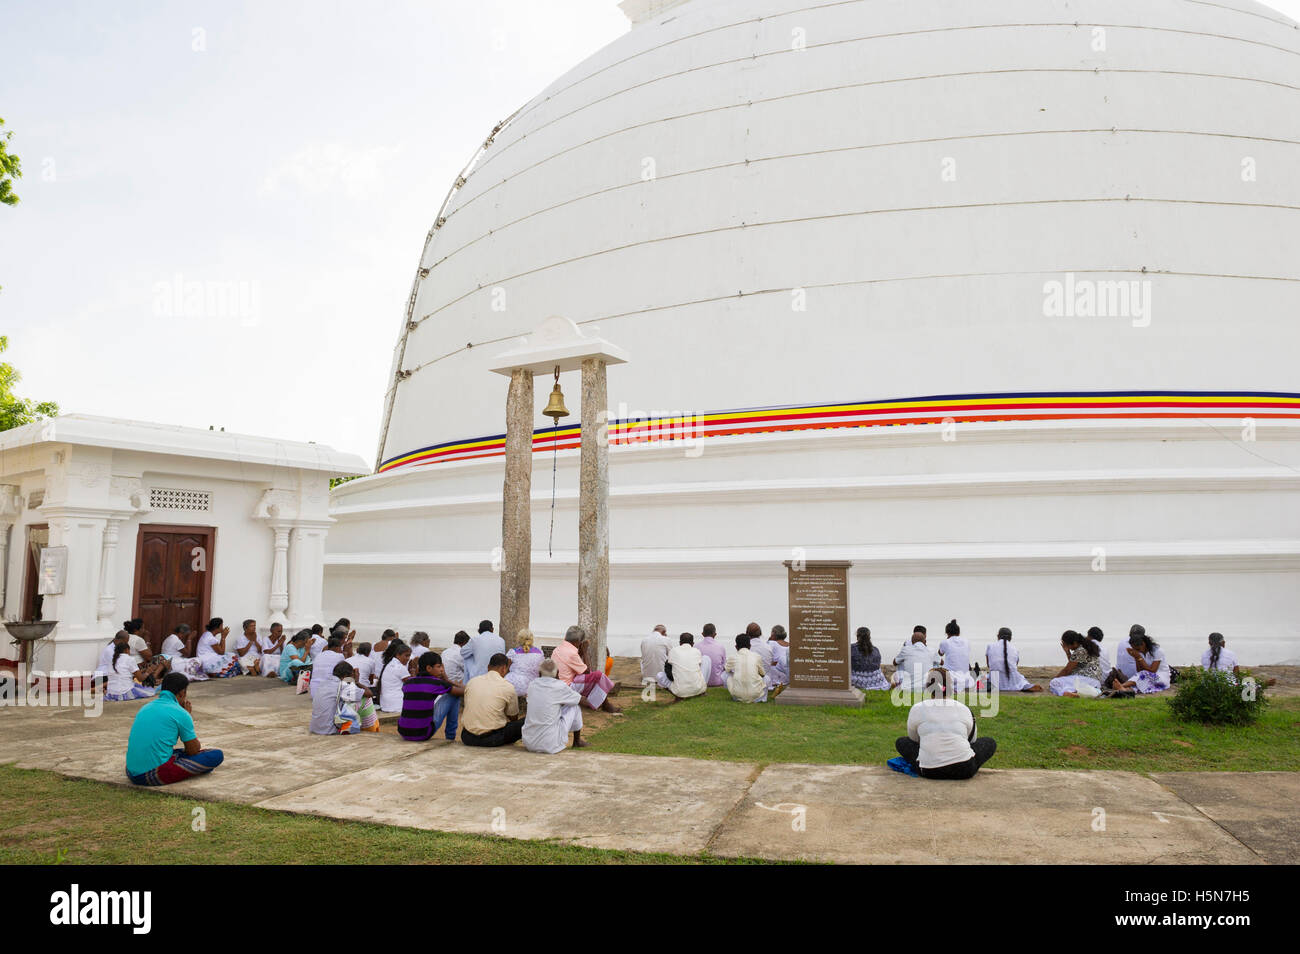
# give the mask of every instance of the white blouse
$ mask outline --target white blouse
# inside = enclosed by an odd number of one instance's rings
[[[120,695],[131,691],[137,666],[129,652],[122,652],[107,677],[107,692]]]
[[[401,712],[403,705],[403,697],[402,688],[404,679],[409,676],[409,671],[406,665],[400,662],[395,656],[382,671],[381,682],[380,710],[384,712]]]
[[[939,652],[944,658],[945,668],[955,674],[966,675],[970,670],[970,649],[968,641],[962,636],[947,637],[940,643]]]
[[[1237,655],[1231,650],[1225,646],[1220,649],[1220,654],[1215,669],[1231,673],[1239,664]],[[1211,669],[1212,650],[1208,649],[1202,654],[1201,667],[1207,670]]]

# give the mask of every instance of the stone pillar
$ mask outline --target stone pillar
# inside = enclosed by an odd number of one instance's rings
[[[21,499],[18,485],[0,485],[0,614],[4,614],[8,590],[7,583],[9,572],[9,542],[13,525],[19,515],[21,507]],[[6,618],[20,618],[20,613],[6,614]]]
[[[111,619],[115,616],[117,608],[117,599],[114,592],[115,558],[119,537],[120,519],[109,518],[106,522],[101,549],[97,611],[99,619]]]
[[[268,607],[271,613],[267,624],[279,622],[288,629],[289,620],[285,613],[289,605],[288,566],[289,526],[274,523],[271,527],[274,535],[274,550],[269,602]]]
[[[602,671],[606,654],[609,578],[608,455],[606,363],[598,358],[586,358],[582,364],[580,485],[579,504],[579,547],[578,624],[583,627],[592,643],[592,666]]]
[[[36,647],[38,653],[32,663],[33,669],[88,672],[94,669],[99,651],[114,629],[99,622],[98,601],[100,574],[98,564],[103,552],[103,538],[110,511],[54,505],[42,506],[41,512],[49,526],[51,547],[66,546],[68,550],[67,573],[64,593],[44,596],[42,615],[45,620],[58,620],[58,626],[51,636]]]
[[[12,525],[12,521],[0,519],[0,614],[4,614],[7,593],[8,561],[9,554],[8,549]]]
[[[531,370],[516,368],[511,373],[506,412],[505,471],[503,489],[503,511],[498,632],[508,648],[516,647],[518,631],[529,626],[530,614],[531,558],[531,479],[533,459],[534,406],[534,378]]]
[[[289,553],[288,582],[289,602],[288,615],[292,625],[285,627],[292,630],[308,627],[317,622],[324,622],[322,605],[324,561],[324,543],[328,532],[323,521],[311,522],[299,522],[292,531]]]

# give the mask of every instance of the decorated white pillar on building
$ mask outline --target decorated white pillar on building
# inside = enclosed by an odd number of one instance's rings
[[[324,546],[328,528],[334,521],[328,515],[328,496],[311,488],[303,489],[280,487],[266,490],[254,511],[254,517],[265,521],[272,534],[272,569],[268,603],[269,623],[279,623],[291,630],[320,621],[322,609]]]
[[[9,592],[8,582],[9,550],[12,529],[21,512],[22,500],[19,486],[11,484],[0,484],[0,614],[7,618],[16,618],[16,614],[8,611],[7,603]]]

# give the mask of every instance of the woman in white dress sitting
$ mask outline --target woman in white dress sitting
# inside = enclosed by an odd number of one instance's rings
[[[194,657],[186,656],[186,643],[191,632],[191,626],[181,623],[163,641],[160,654],[167,661],[171,671],[185,675],[191,682],[208,680],[201,661]]]
[[[226,642],[229,635],[229,627],[224,626],[222,618],[213,618],[199,638],[196,649],[196,657],[209,677],[222,678],[240,675],[241,671],[238,654],[226,652]]]
[[[974,680],[970,673],[970,648],[968,640],[960,635],[960,627],[954,618],[945,627],[946,638],[939,645],[940,667],[946,669],[956,691],[962,691],[974,687]]]
[[[1096,642],[1071,629],[1062,635],[1061,645],[1068,662],[1058,675],[1050,681],[1048,689],[1055,696],[1096,698],[1101,693],[1101,681],[1104,676],[1100,669],[1100,650]]]
[[[236,638],[235,647],[235,654],[244,673],[250,675],[261,675],[262,653],[261,646],[257,633],[256,621],[252,619],[247,619],[243,621],[240,635]]]
[[[987,646],[985,654],[991,685],[1002,692],[1043,692],[1043,686],[1031,683],[1019,672],[1018,665],[1020,656],[1017,648],[1011,645],[1012,633],[1011,628],[1001,627],[998,632],[996,640]]]
[[[399,638],[394,638],[389,643],[382,656],[378,686],[378,693],[380,701],[380,711],[388,713],[401,712],[403,708],[403,683],[409,676],[409,664],[411,653],[410,647]]]
[[[114,643],[114,653],[107,674],[107,683],[104,697],[105,701],[125,701],[153,697],[158,689],[140,684],[144,674],[138,667],[130,652],[128,643],[124,638]]]
[[[1146,694],[1161,692],[1169,688],[1172,680],[1164,651],[1147,635],[1144,626],[1135,623],[1130,631],[1129,645],[1117,656],[1117,668],[1121,673],[1121,677],[1111,681],[1110,686],[1117,691],[1129,691]]]
[[[1226,647],[1226,641],[1223,635],[1219,633],[1211,633],[1208,640],[1210,648],[1203,653],[1201,661],[1201,667],[1207,671],[1219,671],[1230,672],[1239,683],[1242,678],[1237,655],[1231,650]],[[1258,679],[1258,684],[1267,687],[1276,684],[1276,678]]]
[[[517,638],[518,645],[506,653],[510,663],[510,669],[504,678],[515,688],[517,696],[526,697],[530,685],[538,676],[540,667],[545,658],[543,651],[534,645],[535,639],[534,633],[528,629],[520,629]]]
[[[1209,648],[1203,654],[1201,662],[1202,668],[1208,671],[1219,671],[1230,672],[1235,678],[1239,679],[1240,675],[1237,656],[1234,652],[1226,647],[1226,641],[1222,634],[1216,632],[1209,635]]]

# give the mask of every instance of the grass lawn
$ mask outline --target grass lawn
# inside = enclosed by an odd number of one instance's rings
[[[1121,700],[1089,700],[1015,694],[1000,696],[1000,712],[992,718],[977,718],[977,732],[999,742],[989,768],[1102,769],[1141,771],[1300,771],[1300,697],[1274,698],[1257,725],[1245,729],[1175,723],[1164,696]],[[702,697],[671,704],[643,702],[630,691],[617,698],[627,713],[591,735],[592,748],[598,751],[766,763],[790,762],[880,765],[895,755],[894,740],[905,733],[906,709],[892,706],[890,692],[870,692],[862,709],[735,704],[724,689],[715,688]]]
[[[689,856],[600,850],[538,841],[415,830],[281,813],[239,805],[133,790],[98,782],[65,778],[53,773],[0,765],[0,864],[78,863],[83,864],[333,864],[363,859],[368,864],[698,864],[747,863],[705,855]],[[206,832],[192,831],[192,810],[201,804],[206,812]]]

